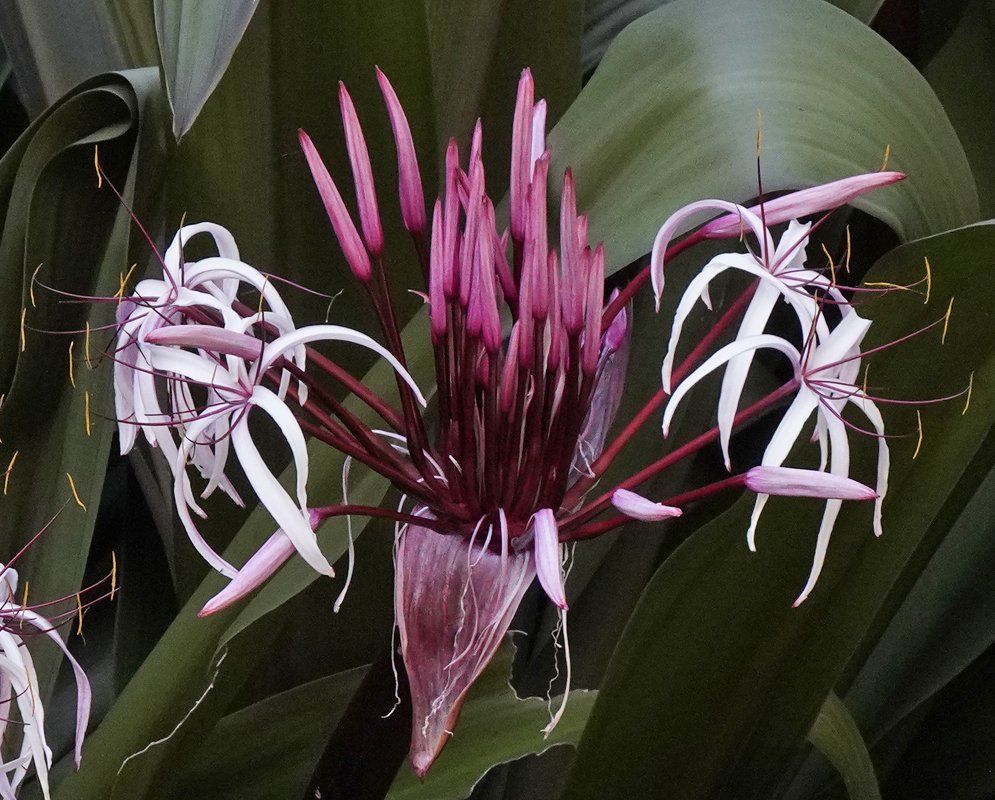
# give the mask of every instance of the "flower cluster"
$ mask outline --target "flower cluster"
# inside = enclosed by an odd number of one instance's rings
[[[412,764],[422,776],[451,735],[467,690],[492,657],[535,577],[566,626],[565,543],[611,531],[630,520],[657,521],[678,515],[685,504],[735,486],[759,493],[753,524],[770,494],[828,498],[816,560],[804,597],[814,584],[841,500],[877,498],[876,531],[887,480],[887,447],[882,436],[876,491],[849,478],[845,404],[858,405],[880,435],[883,424],[874,404],[854,383],[866,324],[826,275],[804,266],[808,226],[792,222],[776,247],[767,226],[836,207],[863,192],[903,177],[894,172],[859,176],[778,199],[757,211],[717,201],[691,205],[667,221],[656,240],[652,268],[606,301],[604,247],[588,243],[586,216],[577,213],[573,176],[563,174],[559,217],[551,234],[546,205],[550,154],[545,145],[545,102],[536,99],[528,70],[520,81],[513,125],[508,228],[501,229],[486,187],[479,122],[464,167],[455,141],[446,150],[444,192],[427,214],[410,128],[388,79],[377,72],[397,142],[401,214],[424,269],[438,401],[429,412],[407,368],[391,291],[372,168],[357,112],[344,85],[339,95],[358,208],[358,227],[310,138],[301,131],[300,144],[350,269],[371,297],[385,344],[335,324],[297,328],[270,280],[241,261],[229,233],[210,224],[183,227],[162,260],[163,280],[144,280],[120,309],[116,372],[122,451],[135,444],[137,429],[170,460],[178,510],[195,547],[232,582],[201,613],[216,612],[264,582],[296,549],[318,572],[333,574],[314,537],[315,526],[329,516],[367,514],[397,521],[395,614],[413,702]],[[665,260],[701,239],[737,237],[744,228],[755,234],[761,254],[729,254],[712,261],[691,284],[678,308],[660,390],[611,441],[608,436],[623,389],[631,335],[630,297],[651,276],[659,298]],[[218,488],[240,501],[226,475],[231,452],[280,529],[239,571],[222,559],[198,533],[192,515],[203,515],[190,481],[190,466],[206,481],[203,497]],[[660,456],[615,486],[588,497],[616,456],[673,392],[664,415],[665,432],[677,405],[702,376],[725,364],[717,427]],[[726,458],[733,428],[793,396],[759,466],[658,502],[636,492],[651,478],[717,440]],[[344,505],[308,507],[306,434],[387,477],[404,496],[397,509]],[[714,277],[728,268],[746,271],[758,281],[689,355],[676,365],[682,323]],[[344,341],[370,348],[390,361],[397,377],[399,407],[374,393],[314,348],[320,341]],[[296,494],[288,493],[266,466],[252,440],[247,417],[257,407],[278,425],[294,454]],[[754,352],[773,347],[792,361],[792,382],[747,409],[738,409]],[[824,457],[819,471],[784,467],[790,446],[813,414]],[[763,332],[772,309],[783,299],[798,317],[801,347]],[[340,404],[329,384],[353,393],[383,420],[383,429],[370,427]],[[213,235],[219,256],[184,264],[184,243],[199,232]],[[727,212],[671,246],[671,239],[689,215],[707,208]],[[741,316],[737,340],[709,354],[720,333]]]

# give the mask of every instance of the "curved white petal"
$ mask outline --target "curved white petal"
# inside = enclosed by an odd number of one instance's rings
[[[426,400],[412,377],[394,355],[370,337],[347,327],[335,325],[322,324],[299,328],[291,333],[279,337],[267,345],[258,366],[258,374],[264,373],[281,356],[301,345],[317,341],[341,341],[359,345],[372,350],[387,360],[412,390],[422,407],[426,406]]]
[[[710,357],[678,385],[668,402],[664,412],[663,421],[664,436],[668,435],[671,422],[677,406],[685,394],[700,380],[731,359],[742,353],[761,348],[775,349],[785,354],[797,368],[800,355],[794,345],[779,337],[767,334],[763,334],[734,341],[726,345]],[[732,420],[719,420],[720,426],[724,424],[732,426]]]
[[[269,392],[275,402],[264,399],[262,394],[253,394],[252,403],[264,409],[281,428],[293,451],[298,480],[298,497],[301,502],[299,507],[268,468],[251,438],[247,423],[236,425],[232,431],[232,442],[241,466],[260,501],[293,543],[295,547],[308,564],[319,573],[334,576],[334,570],[319,548],[314,532],[310,526],[301,477],[306,481],[307,472],[306,445],[303,454],[299,452],[303,437],[298,424],[290,411]]]
[[[767,242],[768,252],[773,252],[774,248],[773,242],[758,216],[742,206],[726,201],[711,199],[692,203],[680,209],[668,218],[655,237],[651,255],[651,278],[656,299],[657,311],[664,288],[664,265],[665,253],[672,238],[690,216],[705,210],[719,210],[738,215],[741,222],[751,229],[761,243]]]

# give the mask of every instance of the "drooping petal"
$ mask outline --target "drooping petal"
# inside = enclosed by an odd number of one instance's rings
[[[477,540],[458,535],[442,535],[427,529],[409,525],[403,529],[396,545],[395,568],[395,615],[412,698],[413,719],[410,758],[417,775],[424,776],[454,729],[466,692],[496,652],[526,590],[537,573],[531,547],[516,553],[505,547],[504,552],[494,552]],[[426,509],[416,509],[415,515],[428,516]]]
[[[304,560],[319,573],[334,576],[334,570],[320,549],[310,523],[305,486],[308,473],[308,462],[306,444],[298,422],[291,411],[271,392],[261,387],[256,387],[250,402],[265,411],[280,428],[291,449],[295,463],[297,505],[267,466],[251,437],[247,415],[232,429],[231,438],[241,466],[262,504],[290,539]]]
[[[549,508],[537,511],[533,518],[533,533],[536,569],[539,581],[549,599],[562,610],[567,608],[563,578],[558,528],[554,512]]]

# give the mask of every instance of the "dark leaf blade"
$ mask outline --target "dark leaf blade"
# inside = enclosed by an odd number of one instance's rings
[[[850,800],[881,800],[881,795],[872,761],[861,733],[848,709],[835,693],[831,693],[827,698],[808,736],[809,741],[831,762],[844,781]]]

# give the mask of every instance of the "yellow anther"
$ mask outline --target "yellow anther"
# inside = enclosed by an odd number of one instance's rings
[[[967,413],[970,403],[972,393],[973,385],[973,377],[974,373],[972,372],[969,377],[969,384],[967,390],[967,395],[965,405],[961,415],[964,415]]]
[[[849,224],[846,227],[846,243],[845,266],[846,273],[850,273],[851,242],[851,238]]]
[[[26,307],[22,307],[22,312],[20,326],[20,351],[24,352],[26,348]]]
[[[82,636],[83,628],[83,608],[81,600],[80,593],[76,594],[77,605],[78,621],[78,625],[77,634]]]
[[[864,377],[862,388],[864,396],[867,396],[868,379],[869,369],[869,363],[865,364],[865,368]]]
[[[112,600],[117,590],[116,581],[116,553],[112,549],[112,560],[111,583],[110,599]]]
[[[910,287],[890,282],[880,281],[882,282],[866,282],[866,286],[886,288],[896,290],[911,291]]]
[[[32,307],[36,307],[36,301],[34,293],[34,286],[37,275],[43,265],[44,264],[39,264],[33,272],[31,280],[29,284],[29,294]]]
[[[89,392],[85,391],[85,425],[87,436],[91,435],[90,401]]]
[[[130,267],[130,268],[127,274],[119,274],[119,289],[114,296],[120,300],[123,299],[125,288],[133,273],[137,266],[137,262]]]
[[[89,320],[85,324],[86,333],[85,334],[85,359],[88,369],[93,369],[90,355],[90,336],[91,330]]]
[[[890,153],[890,144],[886,144],[886,148],[883,162],[879,170],[882,172],[886,170],[888,164]]]
[[[15,451],[4,474],[4,481],[3,494],[6,495],[8,491],[8,487],[10,475],[19,451]]]
[[[947,333],[953,305],[954,299],[955,298],[951,297],[946,314],[944,320],[943,332],[941,338],[941,344],[945,344],[945,340]]]
[[[22,611],[27,609],[27,605],[29,590],[29,581],[25,581],[24,591],[23,593],[21,605]]]
[[[80,498],[77,491],[74,480],[70,473],[66,472],[75,501],[85,512],[87,508]]]
[[[74,340],[71,340],[69,344],[69,375],[71,384],[75,389],[76,385],[74,375],[74,363],[73,354],[74,344]]]
[[[758,108],[757,116],[758,120],[757,147],[757,158],[760,159],[761,149],[761,139],[762,123],[761,112]]]
[[[97,187],[98,189],[102,188],[102,172],[99,163],[99,158],[98,147],[99,146],[95,145],[94,150],[94,164],[97,176]]]
[[[928,259],[928,257],[924,257],[925,266],[926,270],[926,284],[927,282],[926,294],[924,304],[928,304],[930,298],[931,292],[931,268]]]
[[[918,428],[918,442],[912,457],[914,460],[918,456],[923,442],[923,429],[920,411],[916,409]]]

